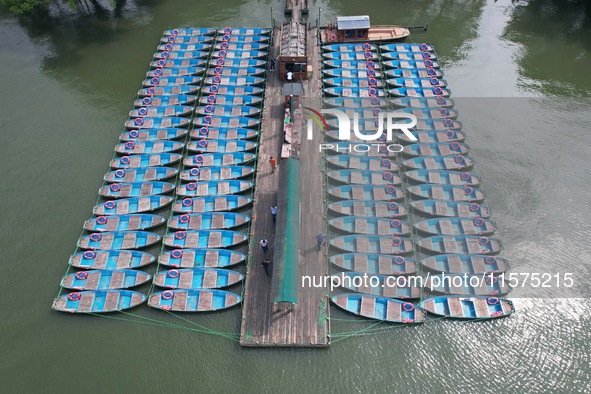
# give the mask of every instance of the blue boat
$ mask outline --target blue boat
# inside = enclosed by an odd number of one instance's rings
[[[210,28],[190,28],[181,28],[169,29],[164,31],[163,36],[176,36],[174,37],[180,36],[184,37],[189,36],[212,36],[216,34],[217,30]]]
[[[487,255],[500,253],[503,248],[501,240],[497,238],[492,238],[485,236],[461,236],[434,236],[415,240],[416,244],[424,251],[429,253],[444,254],[480,254]]]
[[[424,215],[435,217],[448,217],[487,218],[492,217],[492,210],[487,206],[476,203],[456,202],[441,200],[422,200],[410,202],[412,209]]]
[[[221,288],[231,286],[239,283],[243,281],[244,275],[238,272],[230,270],[218,268],[188,268],[176,270],[176,269],[160,272],[154,276],[154,283],[156,286],[163,287],[170,289],[192,289],[215,288]]]
[[[160,59],[169,60],[167,59],[176,60],[201,59],[209,58],[209,51],[200,51],[159,51],[153,54],[153,58],[157,60]]]
[[[184,143],[178,141],[164,140],[157,140],[155,141],[129,141],[116,145],[115,151],[120,154],[130,155],[147,154],[167,153],[180,150],[184,148]]]
[[[322,145],[322,148],[327,155],[344,154],[350,154],[357,155],[361,157],[365,156],[383,158],[390,158],[394,161],[401,148],[395,144],[388,144],[377,145],[367,144],[367,141],[355,140],[347,141],[333,142]],[[338,134],[337,130],[329,130],[324,134],[332,139],[337,138]],[[372,131],[368,134],[375,134],[375,131]],[[361,134],[367,134],[369,133],[361,132]],[[404,136],[401,132],[400,137]],[[356,138],[353,135],[352,138]]]
[[[466,137],[465,133],[461,131],[455,130],[449,130],[443,131],[432,130],[428,131],[417,131],[410,133],[418,140],[412,140],[405,134],[399,134],[399,141],[404,144],[413,143],[432,143],[461,142],[465,141]]]
[[[369,69],[373,69],[372,64],[365,60],[323,60],[323,64],[325,68],[350,69],[368,70],[368,63],[370,64]],[[374,61],[373,66],[379,69],[379,64],[376,65]],[[370,62],[373,62],[371,59]]]
[[[445,254],[433,256],[421,260],[421,265],[428,270],[437,273],[455,274],[488,275],[492,274],[497,275],[507,271],[509,268],[509,261],[506,259],[488,255]]]
[[[250,216],[242,214],[226,212],[214,212],[212,213],[187,213],[170,217],[168,225],[169,229],[182,230],[218,230],[229,229],[242,226],[250,222]]]
[[[156,181],[170,178],[178,174],[178,168],[162,167],[143,167],[145,168],[125,169],[119,169],[108,172],[104,177],[104,180],[111,183],[116,182],[135,182]]]
[[[404,174],[408,181],[427,184],[443,184],[461,186],[469,186],[476,187],[480,185],[480,177],[476,174],[457,172],[458,171],[435,170],[412,170],[404,173]]]
[[[328,194],[333,197],[340,199],[353,200],[369,200],[380,201],[399,200],[404,198],[405,193],[403,189],[398,187],[398,188],[391,185],[386,186],[362,185],[342,185],[344,186],[330,187],[328,190]]]
[[[193,124],[198,127],[202,127],[225,128],[256,128],[260,124],[260,120],[248,117],[228,116],[207,115],[205,116],[199,116],[194,119]]]
[[[158,51],[167,51],[180,52],[189,51],[208,52],[211,48],[212,45],[209,43],[199,42],[201,43],[188,43],[178,44],[170,42],[161,44],[157,47]]]
[[[253,76],[243,76],[233,75],[231,76],[209,76],[204,79],[204,83],[207,85],[212,85],[216,84],[222,86],[259,86],[264,84],[267,79],[259,77]]]
[[[493,220],[481,218],[436,218],[432,219],[426,219],[415,223],[414,226],[417,230],[428,236],[443,235],[492,235],[496,230],[496,224]]]
[[[430,275],[425,282],[425,287],[428,292],[433,294],[448,295],[471,296],[502,296],[506,295],[512,290],[507,281],[500,280],[492,275],[486,276],[482,275],[450,274],[442,274],[440,275]]]
[[[454,109],[450,109],[445,107],[441,107],[437,108],[402,108],[396,109],[396,112],[401,112],[410,113],[414,115],[419,119],[446,119],[444,118],[456,119],[458,116],[458,111]]]
[[[328,204],[328,209],[340,215],[363,217],[394,218],[401,218],[407,216],[407,211],[405,206],[392,201],[387,202],[383,201],[363,200],[346,200]]]
[[[267,52],[269,45],[265,43],[243,42],[226,42],[222,41],[214,45],[215,50],[238,51],[260,51]]]
[[[239,304],[242,298],[238,295],[224,290],[204,289],[179,289],[175,290],[166,290],[162,292],[156,292],[151,294],[148,301],[148,306],[159,309],[175,312],[205,312],[226,309]]]
[[[368,156],[348,155],[343,154],[339,155],[326,156],[326,161],[330,164],[340,168],[346,169],[369,170],[376,171],[381,170],[398,171],[399,168],[395,161],[385,158],[372,157]]]
[[[388,52],[382,52],[381,57],[385,60],[390,60],[413,61],[423,61],[427,59],[434,61],[437,57],[436,53],[430,52],[398,52],[390,51]]]
[[[252,198],[238,195],[228,195],[226,196],[213,196],[189,198],[185,198],[181,200],[177,200],[173,205],[173,212],[180,213],[196,213],[219,212],[231,211],[243,208],[251,204],[252,202]]]
[[[215,196],[221,196],[241,193],[250,190],[253,186],[252,182],[237,180],[226,180],[222,181],[192,182],[180,185],[176,188],[178,196],[196,197]]]
[[[378,70],[371,70],[363,69],[365,70],[355,69],[345,69],[331,68],[329,69],[324,69],[322,72],[326,78],[361,78],[365,79],[372,78],[382,78],[382,73]]]
[[[354,271],[365,272],[369,274],[374,274],[394,276],[413,274],[417,272],[416,264],[414,259],[406,257],[380,254],[354,253],[345,253],[331,256],[329,260],[332,264],[339,268],[349,271]]]
[[[427,184],[423,185],[412,186],[407,189],[413,198],[420,198],[436,200],[442,200],[460,202],[482,202],[485,197],[484,192],[479,189],[467,186],[467,187],[447,185]]]
[[[214,37],[210,36],[199,36],[201,35],[193,36],[185,36],[169,35],[165,35],[161,38],[160,42],[165,43],[183,44],[200,43],[211,43],[214,41]]]
[[[378,56],[377,52],[368,51],[364,51],[356,52],[348,51],[350,52],[327,52],[322,55],[323,59],[331,60],[350,61],[364,61],[366,62],[370,60],[374,61],[378,60]]]
[[[364,235],[345,235],[332,238],[329,243],[333,247],[344,252],[363,253],[392,254],[398,255],[409,254],[413,252],[413,244],[411,239],[394,236]]]
[[[267,51],[249,50],[232,50],[234,51],[226,50],[216,50],[211,54],[212,58],[233,59],[239,60],[246,59],[262,59],[267,57]]]
[[[230,230],[191,230],[187,231],[170,232],[163,240],[164,245],[174,248],[225,248],[235,246],[248,240],[248,235],[244,233]]]
[[[400,69],[422,69],[435,68],[439,69],[440,65],[437,61],[433,61],[429,59],[423,60],[390,60],[382,61],[381,64],[387,69],[393,69],[391,68]]]
[[[459,143],[459,142],[435,144],[412,144],[404,146],[404,148],[401,153],[404,155],[413,157],[424,156],[449,156],[458,154],[465,155],[469,153],[470,149],[469,145]]]
[[[172,203],[173,199],[168,196],[154,195],[156,196],[151,196],[136,198],[126,198],[113,201],[112,200],[99,203],[94,207],[93,212],[94,215],[111,215],[128,214],[148,212],[163,208]]]
[[[257,139],[259,135],[259,132],[255,130],[242,128],[216,128],[202,127],[200,128],[196,128],[192,130],[191,135],[192,138],[197,139],[230,140]]]
[[[266,69],[267,64],[265,60],[255,59],[221,59],[213,59],[209,61],[210,68],[215,68],[217,66],[223,67],[224,70],[227,67],[250,68],[254,67],[259,68]]]
[[[137,197],[150,196],[169,193],[174,189],[174,184],[166,182],[156,181],[152,182],[128,182],[114,183],[104,186],[99,189],[99,195],[106,198],[120,198]]]
[[[204,59],[159,59],[153,60],[150,64],[150,68],[175,68],[198,67],[202,67],[206,65],[207,61]]]
[[[364,88],[356,87],[332,87],[322,89],[324,94],[329,96],[348,97],[370,97],[370,93],[374,92],[376,97],[385,97],[385,92],[381,89],[362,87]]]
[[[262,88],[253,86],[221,86],[213,85],[211,86],[205,86],[202,90],[203,94],[206,95],[212,94],[226,96],[238,96],[261,95],[265,91]],[[216,103],[219,103],[216,96]]]
[[[242,106],[224,105],[218,104],[211,105],[207,105],[203,107],[199,107],[197,110],[197,114],[201,116],[230,117],[257,117],[261,114],[262,110],[254,106],[246,105]]]
[[[407,299],[417,299],[421,297],[421,290],[420,283],[404,277],[393,278],[390,276],[375,274],[371,275],[372,285],[365,286],[364,282],[369,275],[365,272],[353,272],[342,272],[331,275],[331,280],[338,281],[340,287],[357,293],[368,294],[380,297],[386,297],[404,300]]]
[[[322,51],[327,52],[363,52],[367,50],[374,52],[378,51],[377,50],[377,45],[370,43],[338,43],[334,44],[327,44],[321,46]]]
[[[173,153],[161,153],[157,154],[133,155],[120,157],[113,159],[109,165],[113,168],[139,168],[157,166],[161,166],[173,164],[181,160],[182,156],[181,154]]]
[[[257,155],[253,153],[237,152],[230,152],[228,153],[213,153],[199,154],[187,157],[183,160],[183,164],[187,167],[194,167],[227,166],[233,165],[236,166],[243,165],[251,162],[256,159]]]
[[[144,117],[134,118],[129,120],[125,122],[125,127],[128,129],[143,129],[166,128],[177,128],[188,127],[190,120],[189,118],[177,117],[170,116],[168,117]]]
[[[199,101],[202,106],[217,104],[215,105],[236,106],[260,106],[262,103],[262,96],[238,95],[211,95],[211,94],[207,96],[205,94]]]
[[[224,65],[223,68],[221,66],[215,67],[210,68],[207,73],[208,76],[212,76],[219,75],[226,77],[237,76],[255,76],[264,77],[266,70],[265,68],[253,67],[231,67]]]
[[[410,324],[414,324],[423,323],[425,319],[425,313],[419,308],[411,303],[395,299],[366,294],[358,294],[351,293],[347,294],[342,294],[331,297],[331,301],[341,309],[359,316],[371,319],[393,323]]]
[[[403,161],[402,165],[408,169],[431,170],[444,170],[467,171],[473,168],[474,164],[474,159],[471,157],[458,154],[459,155],[443,156],[417,157]]]
[[[161,87],[170,86],[193,85],[200,85],[203,79],[199,76],[187,76],[165,77],[155,77],[148,78],[142,81],[142,86],[147,87]]]
[[[125,269],[123,270],[98,270],[80,271],[64,276],[61,282],[61,286],[67,289],[80,290],[105,290],[126,289],[140,285],[145,283],[152,279],[152,275],[138,270]]]
[[[385,71],[384,74],[386,78],[414,78],[429,79],[433,77],[442,78],[443,74],[440,70],[432,68],[425,69],[390,69]]]
[[[222,152],[244,152],[256,149],[258,143],[245,140],[225,140],[203,139],[198,141],[193,141],[188,144],[187,148],[191,151],[209,153]]]
[[[397,88],[389,89],[388,92],[391,95],[397,97],[423,97],[427,98],[438,97],[450,97],[451,93],[450,89],[446,89],[438,87],[432,88],[431,86],[426,88]]]
[[[119,250],[130,249],[137,249],[149,246],[154,244],[160,242],[161,238],[158,234],[145,231],[119,231],[115,232],[94,233],[81,236],[78,242],[78,246],[83,249]]]
[[[197,100],[197,96],[191,95],[170,95],[168,96],[147,96],[140,99],[134,101],[134,106],[136,107],[157,106],[155,107],[162,106],[191,105]]]
[[[415,127],[413,127],[413,130],[420,130],[424,131],[431,130],[439,130],[443,131],[452,130],[461,130],[463,126],[462,122],[449,118],[439,119],[418,119]]]
[[[346,216],[342,217],[329,219],[328,224],[333,228],[342,232],[354,234],[383,235],[389,235],[406,236],[410,234],[410,227],[408,222],[397,219],[353,216]]]
[[[393,98],[389,100],[389,103],[395,107],[399,107],[404,108],[404,107],[421,108],[434,108],[438,109],[442,107],[446,108],[450,108],[454,107],[455,103],[453,99],[438,96],[438,97],[429,98],[421,97],[407,97]]]
[[[370,86],[378,89],[383,87],[383,82],[374,78],[352,78],[334,77],[329,78],[323,78],[323,84],[328,87],[365,88],[369,90]]]
[[[327,173],[330,182],[345,184],[378,185],[397,185],[401,184],[401,179],[399,175],[389,171],[374,171],[352,170],[334,170]]]
[[[383,98],[374,97],[370,98],[366,97],[330,97],[328,98],[324,98],[322,101],[326,108],[336,107],[337,108],[365,108],[373,110],[375,108],[387,109],[389,101]]]
[[[447,87],[447,81],[436,77],[432,77],[428,79],[412,78],[390,78],[386,80],[387,84],[393,87],[412,88],[432,88],[436,86],[443,87]]]
[[[103,313],[120,311],[132,308],[138,306],[146,301],[146,296],[138,292],[127,290],[100,290],[96,291],[90,291],[74,292],[60,296],[54,300],[52,307],[53,310],[72,313]]]
[[[268,36],[272,30],[268,28],[258,28],[252,27],[244,28],[224,27],[226,28],[221,28],[217,31],[220,36],[223,40],[226,34],[230,37],[243,36]]]
[[[166,219],[161,216],[152,214],[125,214],[123,215],[114,215],[93,217],[85,222],[83,227],[88,231],[94,232],[117,231],[128,231],[147,230],[161,225],[165,223]]]
[[[427,43],[407,43],[401,44],[403,43],[392,43],[388,44],[382,44],[379,46],[381,51],[384,52],[394,51],[395,52],[433,52],[434,48],[433,44]]]
[[[151,87],[143,88],[138,91],[138,96],[143,97],[162,96],[173,95],[171,96],[186,95],[194,95],[200,90],[200,86],[194,85],[179,85],[177,86],[163,86]]]
[[[510,316],[515,310],[511,301],[495,297],[477,296],[468,297],[460,296],[442,296],[423,300],[420,304],[423,309],[427,312],[434,315],[448,318],[481,320],[495,318]]]
[[[178,77],[195,76],[203,74],[205,71],[205,67],[186,67],[182,68],[161,68],[153,69],[147,72],[146,75],[149,78],[157,77],[158,78],[171,78]]]
[[[86,269],[112,270],[140,268],[153,263],[156,258],[151,254],[133,250],[99,250],[97,251],[88,250],[73,254],[70,258],[68,264],[75,268]]]
[[[225,249],[176,249],[163,252],[159,259],[160,265],[176,268],[211,267],[229,267],[246,261],[246,255],[237,251]]]
[[[181,180],[186,181],[198,182],[203,181],[226,180],[243,178],[254,174],[254,168],[249,166],[210,166],[212,167],[193,168],[187,169],[181,172],[180,177]]]

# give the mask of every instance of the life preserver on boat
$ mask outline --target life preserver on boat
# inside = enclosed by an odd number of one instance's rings
[[[404,302],[402,305],[402,309],[405,311],[410,312],[414,310],[415,308],[413,304],[408,302]]]
[[[437,73],[436,73],[435,69],[431,68],[427,68],[427,75],[430,76],[436,76]]]
[[[369,69],[375,69],[375,64],[372,60],[368,60],[366,63],[366,68]]]
[[[101,240],[102,237],[101,234],[97,233],[92,233],[89,237],[91,241],[92,241],[96,242]]]
[[[485,224],[485,220],[483,218],[479,217],[473,220],[473,223],[474,225],[479,227]]]
[[[158,85],[160,81],[161,80],[157,77],[153,77],[151,80],[151,84],[154,85]]]
[[[155,88],[153,87],[151,87],[147,89],[148,96],[149,95],[151,96],[155,94]]]
[[[370,101],[372,105],[378,105],[380,102],[378,98],[376,97],[372,97]]]
[[[440,87],[438,86],[434,88],[433,91],[434,94],[439,96],[443,95],[443,89]]]
[[[203,139],[199,140],[197,144],[198,144],[199,147],[204,148],[208,146],[208,144],[207,140]]]
[[[385,188],[386,193],[389,194],[395,194],[396,190],[396,188],[392,185],[387,185]]]
[[[221,77],[219,75],[215,75],[212,79],[214,83],[219,84],[221,81]]]
[[[172,291],[168,290],[162,292],[161,298],[165,300],[169,300],[173,298],[174,297],[174,293]]]
[[[480,205],[476,203],[472,203],[469,205],[469,209],[471,212],[475,212],[479,210],[480,206]]]
[[[136,118],[134,121],[135,125],[139,126],[143,125],[144,121],[143,118]]]
[[[497,261],[495,257],[493,256],[488,256],[484,258],[484,262],[487,264],[495,264]]]
[[[388,202],[387,206],[389,210],[397,210],[398,208],[398,204],[396,202],[392,201],[391,201],[389,202]]]
[[[367,71],[368,78],[369,77],[375,77],[376,75],[376,73],[374,69],[371,69]]]
[[[128,149],[134,149],[135,147],[135,143],[133,141],[129,141],[125,143],[125,148]]]
[[[203,118],[203,122],[208,125],[211,124],[212,120],[212,117],[209,115],[208,115]]]
[[[458,163],[462,163],[464,160],[464,156],[460,155],[456,155],[454,158],[454,162],[460,164]]]
[[[224,29],[224,33],[227,35],[231,34],[232,33],[232,29],[231,27],[227,27]]]
[[[189,222],[190,220],[190,216],[188,214],[184,214],[179,217],[179,221],[182,223],[186,223],[185,224]]]
[[[385,158],[381,160],[381,165],[384,167],[388,167],[388,169],[391,165],[391,161],[389,159]]]
[[[438,96],[436,99],[436,103],[439,105],[445,105],[446,103],[446,101],[444,97]]]
[[[175,258],[176,259],[180,258],[184,255],[183,254],[182,250],[178,249],[176,249],[171,252],[171,257]]]
[[[219,89],[219,86],[217,85],[212,85],[210,88],[210,92],[215,93],[217,93]]]
[[[179,271],[175,269],[171,270],[169,270],[167,274],[169,277],[173,278],[177,278],[179,275]]]
[[[122,169],[119,169],[115,171],[115,177],[120,178],[124,177],[125,173],[126,172]]]
[[[199,154],[194,157],[194,162],[197,163],[201,163],[205,160],[204,159],[203,155]]]
[[[96,222],[101,225],[103,225],[107,223],[107,217],[103,216],[99,216],[98,218],[97,216]]]
[[[209,131],[210,130],[206,127],[201,127],[199,130],[199,134],[204,135],[208,135]]]
[[[425,59],[429,59],[431,58],[431,54],[427,51],[423,51],[425,52],[422,52],[422,57]]]
[[[214,69],[214,73],[217,74],[221,74],[223,70],[223,68],[219,66],[216,66]]]
[[[393,228],[397,228],[401,227],[402,223],[401,221],[397,219],[393,219],[392,221],[391,219],[390,226]]]
[[[75,277],[80,280],[84,280],[87,279],[88,275],[88,273],[83,271],[78,271],[80,272],[76,272]]]
[[[447,130],[446,133],[446,137],[447,135],[448,139],[451,139],[456,136],[456,133],[452,130]]]
[[[121,163],[125,164],[129,164],[131,160],[129,156],[123,156],[121,159]]]
[[[384,145],[380,145],[378,149],[380,153],[387,153],[387,147]]]
[[[363,49],[367,51],[371,49],[371,45],[367,42],[366,41],[363,45]]]
[[[450,144],[450,148],[453,150],[457,150],[460,149],[461,146],[460,146],[459,142],[455,141],[457,142],[453,142]],[[469,179],[467,178],[465,179],[463,180],[465,180]]]
[[[383,173],[382,178],[385,180],[391,180],[393,179],[393,175],[392,172],[387,171]]]
[[[160,59],[155,63],[159,66],[162,67],[166,65],[166,60],[162,59]]]
[[[216,62],[217,65],[222,66],[225,64],[225,59],[223,58],[218,58],[218,60]]]
[[[170,42],[174,42],[176,39],[176,35],[171,35],[168,37],[168,41]]]
[[[220,58],[226,58],[224,57],[228,54],[227,53],[226,51],[222,49],[222,50],[219,51],[218,54]]]
[[[148,105],[151,103],[152,99],[149,97],[144,97],[142,100],[142,104],[144,105]]]
[[[490,285],[492,284],[496,284],[498,281],[498,279],[489,275],[487,275],[486,277],[485,275],[485,280],[486,284]]]
[[[439,113],[441,117],[444,117],[449,115],[449,110],[446,108],[442,107],[439,109]]]
[[[386,139],[386,135],[383,134],[378,137],[379,142],[380,141],[385,141]],[[379,122],[380,121],[376,120],[376,126],[379,126]],[[380,150],[380,152],[384,152],[384,150]]]
[[[214,103],[216,101],[216,97],[215,94],[211,93],[213,94],[209,94],[207,100],[210,103]]]
[[[428,45],[426,43],[422,43],[419,45],[419,49],[422,51],[427,51],[428,49]]]
[[[377,107],[374,107],[372,111],[372,112],[374,116],[378,116],[381,112],[381,108]]]
[[[154,74],[156,77],[160,77],[163,73],[163,69],[161,68],[156,68],[158,69],[154,70]]]
[[[367,59],[371,59],[373,56],[371,52],[369,51],[365,51],[364,53],[364,57]]]
[[[129,132],[129,136],[132,138],[137,138],[139,136],[139,132],[136,130],[132,130]]]
[[[430,78],[430,84],[434,86],[439,85],[439,79],[435,77],[431,77],[433,78]]]
[[[173,29],[172,32],[174,35],[178,35],[179,34],[179,30],[177,29]]]
[[[472,187],[468,186],[466,186],[463,188],[465,195],[468,195],[472,194],[473,190]]]
[[[192,183],[188,183],[186,187],[188,189],[186,190],[192,191],[196,190],[197,186],[198,185],[194,182],[190,182]]]
[[[181,240],[186,238],[186,232],[182,231],[177,231],[175,234],[175,238]]]
[[[223,41],[220,45],[220,48],[224,50],[228,49],[229,45],[227,41]]]
[[[116,207],[116,203],[113,201],[109,201],[105,202],[104,206],[108,209],[112,209]]]
[[[209,113],[213,112],[213,106],[211,105],[206,105],[204,109],[204,112]]]
[[[163,51],[161,54],[162,58],[167,59],[170,55],[168,51]]]
[[[330,40],[332,41],[336,41],[337,39],[336,33],[335,35],[334,33],[330,35]]]
[[[401,256],[395,256],[393,260],[395,264],[400,265],[404,264],[405,262],[405,258]]]
[[[193,203],[191,198],[186,198],[182,200],[182,205],[186,207],[192,206]]]
[[[369,96],[374,97],[377,95],[377,90],[373,87],[369,89]]]
[[[433,67],[433,61],[429,59],[428,59],[424,61],[424,65],[427,67]]]
[[[487,298],[487,303],[490,305],[495,305],[499,303],[499,298],[495,297],[491,297]]]
[[[377,86],[377,80],[375,78],[372,77],[368,79],[369,86]]]
[[[392,237],[392,245],[394,246],[398,246],[402,245],[402,239],[399,237],[396,236]]]
[[[138,110],[138,114],[142,116],[146,115],[148,111],[146,108],[143,107]]]
[[[223,42],[228,42],[230,39],[231,38],[230,35],[227,34],[222,37]]]
[[[487,237],[479,237],[478,242],[481,245],[485,245],[489,243],[489,238]]]
[[[86,259],[93,259],[95,256],[96,255],[95,252],[91,251],[86,251],[83,253],[83,257]]]
[[[443,122],[444,126],[447,127],[452,127],[454,125],[453,120],[449,118],[445,118]]]
[[[81,298],[81,294],[78,292],[71,292],[73,293],[69,293],[67,297],[69,301],[79,301]]]
[[[121,185],[117,183],[115,183],[110,185],[110,190],[115,191],[113,192],[117,192],[121,190]]]
[[[470,179],[471,177],[471,175],[467,172],[463,172],[460,174],[460,178],[462,181],[466,181]]]
[[[193,176],[195,176],[199,175],[200,171],[198,168],[192,168],[189,170],[189,174]]]
[[[170,43],[168,43],[164,45],[165,49],[165,50],[170,51],[173,49],[173,45]]]

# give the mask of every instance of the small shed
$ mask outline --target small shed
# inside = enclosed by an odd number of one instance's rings
[[[342,42],[354,40],[367,40],[370,27],[370,19],[368,15],[363,15],[359,16],[337,16],[337,27],[338,41]]]
[[[307,33],[306,24],[301,22],[287,21],[282,23],[279,63],[279,75],[281,80],[292,81],[306,80],[307,76],[306,34]]]

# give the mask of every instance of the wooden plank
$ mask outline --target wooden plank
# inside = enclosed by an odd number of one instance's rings
[[[361,301],[360,314],[364,316],[368,316],[373,317],[375,313],[375,298],[371,297],[362,297]]]
[[[367,272],[369,267],[368,264],[368,259],[367,255],[361,254],[356,254],[353,258],[353,267],[355,271],[363,272]]]
[[[213,306],[213,293],[209,291],[205,291],[200,293],[199,297],[197,310],[200,311],[204,311],[211,310]]]
[[[457,317],[464,316],[464,311],[462,305],[462,304],[459,298],[448,298],[447,300],[450,312],[450,315],[453,316]]]
[[[180,292],[175,292],[173,300],[172,307],[173,310],[184,311],[187,309],[187,305],[188,293],[185,291],[178,291]]]
[[[119,298],[119,293],[117,292],[108,292],[105,299],[104,305],[104,309],[107,310],[115,310],[118,308]]]
[[[110,288],[117,289],[122,288],[124,283],[125,276],[125,272],[113,272],[111,276],[110,284]]]

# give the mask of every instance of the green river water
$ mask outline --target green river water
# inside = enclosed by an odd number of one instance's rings
[[[535,288],[528,283],[513,293],[517,313],[509,318],[483,323],[438,321],[414,328],[386,328],[378,334],[350,336],[323,350],[243,349],[233,340],[195,332],[89,316],[69,316],[49,309],[84,221],[88,218],[122,126],[164,28],[183,26],[271,26],[271,14],[280,21],[283,3],[276,0],[128,1],[118,14],[53,16],[39,21],[0,13],[0,180],[0,264],[0,391],[7,393],[78,392],[281,392],[494,393],[591,392],[591,304],[589,300],[591,216],[589,163],[591,155],[591,139],[587,123],[591,120],[591,11],[585,1],[434,0],[310,1],[310,21],[317,19],[320,5],[322,24],[338,15],[370,14],[373,24],[429,25],[429,32],[412,34],[412,42],[434,42],[469,140],[485,190],[514,272],[573,273],[574,287]],[[240,332],[240,308],[220,313],[186,318],[222,332]],[[334,333],[352,332],[369,326],[333,308],[331,326]],[[143,306],[140,314],[171,323],[189,325]]]

